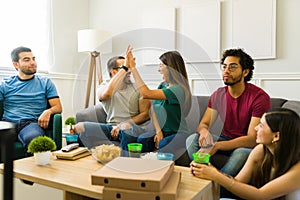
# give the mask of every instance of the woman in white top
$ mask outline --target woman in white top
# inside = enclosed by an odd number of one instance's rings
[[[260,124],[255,127],[257,134],[256,142],[259,143],[252,151],[248,158],[248,159],[243,168],[235,178],[229,177],[210,165],[204,165],[193,162],[190,164],[191,173],[200,178],[209,179],[218,183],[237,196],[244,199],[285,199],[293,193],[297,193],[300,189],[300,118],[294,111],[283,108],[276,108],[265,113],[261,119]]]

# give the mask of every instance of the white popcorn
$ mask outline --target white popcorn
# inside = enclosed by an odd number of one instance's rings
[[[149,159],[156,160],[157,158],[157,152],[148,152],[150,153],[145,153],[141,155],[141,158],[144,159]]]

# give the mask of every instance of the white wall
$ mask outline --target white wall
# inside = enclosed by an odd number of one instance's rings
[[[153,13],[154,20],[157,13],[172,8],[176,8],[177,23],[174,25],[177,30],[181,22],[178,16],[181,7],[198,3],[206,0],[129,0],[125,1],[115,0],[53,0],[53,8],[54,64],[47,75],[52,78],[57,86],[63,105],[63,118],[73,115],[79,110],[83,109],[85,96],[87,71],[89,58],[87,54],[77,52],[77,31],[81,29],[90,28],[106,29],[113,32],[114,38],[120,39],[114,43],[113,49],[115,53],[124,53],[128,40],[119,36],[129,36],[131,32],[142,29],[144,13]],[[300,95],[295,91],[300,85],[300,71],[298,67],[298,52],[300,41],[300,20],[299,22],[300,14],[297,10],[300,6],[300,1],[296,0],[277,0],[277,49],[276,47],[277,55],[276,59],[268,60],[256,60],[256,67],[253,82],[262,87],[273,97],[281,97],[300,100]],[[188,67],[194,94],[209,94],[217,87],[222,85],[219,71],[207,73],[203,69],[208,66],[217,68],[217,64],[206,64],[194,63]],[[227,48],[231,33],[230,24],[232,19],[226,16],[231,12],[229,6],[232,0],[223,0],[221,3],[221,50]],[[157,65],[148,65],[143,68],[141,72],[146,81],[151,87],[155,87],[162,77],[157,73]],[[105,69],[105,63],[109,55],[102,55],[102,65]],[[0,73],[0,77],[6,76],[16,73],[13,69],[10,73]],[[206,28],[197,26],[197,19],[193,19],[195,22],[195,29],[201,29]],[[157,62],[155,55],[153,63]],[[125,42],[120,42],[123,38]],[[106,72],[104,69],[104,76]]]
[[[59,92],[63,107],[63,119],[75,115],[77,110],[83,109],[83,101],[85,94],[85,82],[87,71],[87,55],[82,53],[77,53],[77,31],[81,29],[85,29],[89,27],[89,0],[52,0],[53,12],[53,28],[54,60],[54,64],[50,70],[50,74],[49,75],[55,83]],[[80,78],[82,74],[84,78]]]
[[[273,97],[281,97],[300,100],[300,95],[294,92],[300,85],[300,73],[297,56],[300,42],[299,33],[300,35],[300,28],[299,13],[296,9],[300,7],[300,1],[296,0],[277,0],[277,49],[276,47],[277,54],[276,59],[268,60],[257,60],[253,82],[261,86]],[[124,34],[124,32],[142,28],[143,22],[143,13],[147,12],[160,10],[168,8],[178,8],[199,2],[192,0],[181,0],[173,1],[169,0],[157,1],[144,0],[144,1],[135,0],[123,1],[113,0],[109,1],[101,0],[90,0],[90,26],[93,28],[101,28],[110,30],[116,35]],[[230,39],[231,29],[231,19],[226,17],[231,11],[228,5],[231,3],[231,0],[221,1],[222,32],[221,33],[221,49],[228,48],[228,44]],[[216,87],[221,84],[216,84],[218,76],[210,80],[204,80],[201,76],[197,82],[212,82],[213,87]],[[205,93],[209,93],[213,88],[207,90],[202,88],[199,84],[194,82],[195,86],[200,90],[194,92],[198,94]],[[206,28],[197,26],[197,19],[193,19],[195,22],[195,29]],[[201,68],[200,63],[194,63],[195,68]],[[197,74],[190,75],[196,79]],[[287,91],[288,87],[292,91]],[[254,9],[253,14],[256,14]]]

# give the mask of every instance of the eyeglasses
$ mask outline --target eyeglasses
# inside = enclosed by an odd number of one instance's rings
[[[228,67],[226,64],[222,64],[221,63],[220,68],[223,72],[227,67],[230,72],[231,72],[235,71],[238,67],[238,64],[237,64],[231,63],[233,64],[229,64]]]

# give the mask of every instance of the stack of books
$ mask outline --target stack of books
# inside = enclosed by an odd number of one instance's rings
[[[103,191],[103,199],[110,199],[123,200],[127,199],[134,200],[139,200],[141,199],[146,200],[150,199],[171,200],[176,199],[178,191],[178,187],[181,179],[181,173],[174,171],[174,161],[158,160],[153,160],[137,158],[123,157],[118,157],[108,163],[97,171],[92,174],[91,179],[93,185],[100,185],[104,186]]]
[[[75,160],[89,155],[91,154],[88,150],[88,148],[84,147],[79,147],[77,148],[72,150],[68,152],[64,152],[61,150],[60,150],[53,152],[53,156],[54,155],[59,159]]]

